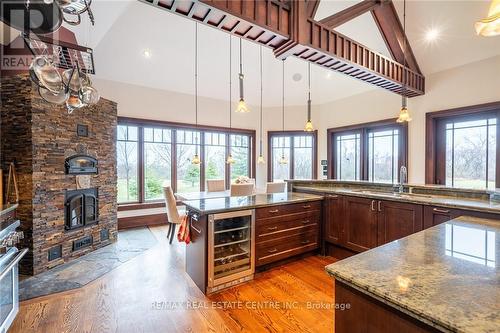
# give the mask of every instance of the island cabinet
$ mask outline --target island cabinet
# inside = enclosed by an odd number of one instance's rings
[[[344,232],[343,227],[343,216],[344,208],[343,210],[344,201],[342,196],[338,195],[325,195],[324,200],[324,208],[323,217],[325,222],[324,227],[324,240],[331,243],[339,245],[343,242],[343,236]]]
[[[274,206],[256,209],[256,228],[255,241],[256,261],[255,263],[257,267],[265,265],[297,255],[307,252],[315,250],[319,248],[319,242],[322,201],[313,201],[311,202]]]
[[[424,229],[435,226],[442,223],[446,222],[461,216],[468,216],[482,218],[498,220],[500,219],[500,214],[491,213],[474,211],[461,209],[451,208],[432,206],[425,206],[424,209]]]
[[[376,204],[375,200],[358,197],[345,197],[344,202],[344,217],[343,236],[341,244],[345,246],[349,249],[357,252],[361,252],[373,248],[377,246],[377,217]]]

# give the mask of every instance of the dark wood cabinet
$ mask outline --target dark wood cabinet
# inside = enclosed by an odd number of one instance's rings
[[[256,259],[255,263],[257,267],[261,268],[266,265],[301,254],[319,249],[320,226],[322,201],[317,201],[267,207],[256,209],[256,227],[255,242]]]
[[[324,199],[324,225],[323,232],[325,241],[329,242],[334,244],[341,245],[343,238],[344,202],[342,197],[338,195],[326,195]]]
[[[377,225],[378,229],[377,236],[377,245],[381,245],[407,236],[416,232],[423,230],[423,205],[391,201],[387,201],[377,201],[377,206],[378,218]]]
[[[462,215],[466,211],[461,211],[456,209],[442,208],[443,207],[425,206],[424,209],[424,229],[429,228],[442,223],[446,222]]]
[[[348,248],[355,251],[360,252],[373,248],[377,246],[377,219],[376,200],[357,197],[344,197],[344,219],[343,234],[344,238],[342,244]]]

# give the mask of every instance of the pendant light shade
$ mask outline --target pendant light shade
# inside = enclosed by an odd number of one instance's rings
[[[489,37],[490,36],[495,36],[500,35],[500,0],[492,0],[487,17],[475,23],[475,29],[478,35]]]
[[[308,91],[307,110],[307,119],[304,131],[309,132],[315,131],[311,120],[311,75],[310,62],[308,62]]]
[[[198,124],[198,42],[197,44],[198,38],[198,23],[195,23],[195,125],[197,128]],[[198,165],[202,162],[201,161],[198,154],[198,135],[196,135],[195,140],[195,150],[196,148],[195,154],[190,162],[194,165]]]
[[[262,141],[263,131],[263,72],[262,51],[262,46],[260,46],[260,58],[259,56],[260,62],[259,60],[260,66],[260,136],[259,155],[257,161],[258,164],[265,164],[265,160],[263,156],[263,139]]]
[[[246,113],[251,111],[248,108],[244,99],[244,90],[243,86],[244,76],[242,68],[242,40],[240,37],[239,43],[240,41],[239,48],[240,63],[239,82],[239,92],[240,96],[237,108],[236,107],[236,112],[241,113]]]
[[[398,123],[409,122],[412,120],[407,107],[406,86],[407,77],[406,62],[406,50],[407,46],[406,29],[406,0],[404,0],[403,5],[403,34],[404,38],[403,49],[403,64],[405,68],[403,70],[402,98],[402,104],[397,121]]]
[[[285,60],[282,60],[282,130],[283,134],[285,130],[285,65]],[[285,156],[284,149],[283,147],[282,152],[282,154],[278,162],[280,165],[284,165],[288,164],[288,161]]]
[[[230,131],[229,131],[231,134],[232,122],[232,37],[233,36],[229,35],[229,125]],[[235,163],[235,161],[230,152],[226,160],[226,163],[230,165]]]

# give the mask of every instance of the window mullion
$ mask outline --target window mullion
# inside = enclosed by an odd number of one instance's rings
[[[139,171],[138,179],[139,177],[138,192],[139,198],[138,198],[140,203],[144,203],[145,201],[145,186],[144,157],[144,145],[143,126],[139,126],[138,129],[138,160],[139,168],[138,173]]]

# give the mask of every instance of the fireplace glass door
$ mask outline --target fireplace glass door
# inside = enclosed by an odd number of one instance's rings
[[[84,198],[83,194],[75,197],[69,202],[69,222],[69,228],[72,229],[80,227],[84,225],[83,208],[83,204]]]
[[[66,196],[66,218],[65,225],[67,230],[74,229],[98,222],[98,208],[97,189],[85,189],[81,190],[67,191]]]

